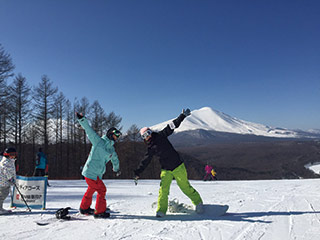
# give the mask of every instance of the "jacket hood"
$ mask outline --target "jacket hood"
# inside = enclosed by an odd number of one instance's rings
[[[108,135],[103,135],[101,138],[106,141],[109,141],[112,146],[113,146],[115,142],[114,141],[109,139],[107,136]]]

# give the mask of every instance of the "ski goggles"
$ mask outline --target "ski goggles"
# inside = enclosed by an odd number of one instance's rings
[[[141,136],[144,140],[145,139],[150,136],[151,136],[152,132],[152,130],[150,129],[146,130]]]
[[[112,133],[118,138],[123,134],[118,130],[113,130]]]
[[[17,158],[18,155],[17,152],[12,152],[8,153],[3,153],[3,155],[9,157],[13,157]]]

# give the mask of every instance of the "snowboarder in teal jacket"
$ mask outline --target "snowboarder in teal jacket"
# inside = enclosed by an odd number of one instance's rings
[[[106,188],[102,180],[102,177],[106,170],[106,164],[111,160],[113,167],[113,171],[117,173],[116,175],[119,176],[120,175],[119,160],[116,152],[114,148],[114,142],[121,136],[121,132],[115,128],[110,128],[107,133],[107,134],[101,137],[95,132],[89,124],[88,121],[82,114],[76,113],[78,121],[86,133],[88,138],[92,144],[92,147],[90,153],[83,169],[82,174],[85,178],[88,185],[88,188],[82,200],[80,207],[80,212],[83,214],[94,214],[94,218],[105,218],[110,216],[110,214],[106,212],[106,201],[105,196],[106,192]],[[92,201],[92,195],[97,191],[97,196],[95,210],[90,208]]]

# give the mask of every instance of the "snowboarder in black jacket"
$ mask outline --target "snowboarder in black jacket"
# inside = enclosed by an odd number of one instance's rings
[[[184,164],[178,153],[169,141],[168,138],[174,131],[174,129],[179,127],[182,121],[191,114],[190,109],[182,110],[182,113],[162,130],[158,132],[154,132],[149,128],[145,127],[140,130],[141,135],[148,148],[146,153],[138,168],[134,171],[136,182],[140,175],[149,164],[154,156],[159,159],[161,167],[161,176],[160,174],[161,181],[158,200],[158,204],[156,216],[161,217],[165,216],[168,206],[168,197],[171,183],[173,179],[176,179],[177,183],[180,188],[191,200],[196,207],[196,211],[199,213],[203,213],[203,207],[202,200],[199,194],[190,184],[187,177],[187,172]]]

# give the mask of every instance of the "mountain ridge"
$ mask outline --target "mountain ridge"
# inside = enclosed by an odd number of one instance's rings
[[[203,130],[211,132],[215,132],[233,134],[238,134],[247,136],[249,135],[253,135],[261,137],[282,138],[320,138],[320,130],[316,129],[310,131],[296,130],[292,130],[285,128],[276,127],[272,127],[257,123],[247,121],[236,118],[224,113],[213,109],[209,107],[204,107],[199,109],[192,111],[190,116],[187,117],[182,123],[179,128],[175,129],[175,134]],[[162,129],[174,119],[170,119],[170,120],[157,124],[149,128],[155,131],[158,131]]]

